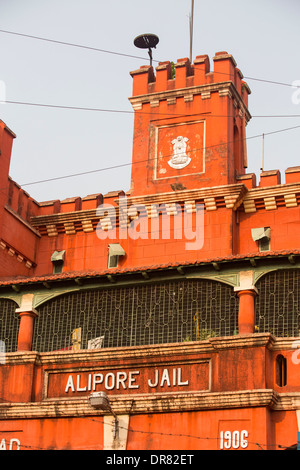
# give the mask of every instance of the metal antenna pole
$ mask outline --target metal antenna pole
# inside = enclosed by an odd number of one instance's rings
[[[150,66],[152,66],[152,49],[150,48],[149,47],[148,52],[150,59]]]
[[[194,7],[194,0],[191,0],[191,7],[190,24],[190,60],[192,63],[192,56],[193,38],[193,25]]]
[[[262,148],[262,165],[261,170],[264,171],[264,134],[261,136],[263,137]]]
[[[109,409],[112,414],[113,414],[114,418],[113,435],[114,440],[118,438],[119,434],[119,421],[116,414],[109,405]]]

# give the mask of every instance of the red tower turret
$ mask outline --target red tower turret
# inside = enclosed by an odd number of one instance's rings
[[[236,65],[234,58],[226,52],[218,52],[214,58],[214,72],[210,71],[209,59],[207,55],[197,56],[192,65],[187,58],[179,59],[176,64],[161,62],[156,69],[156,77],[152,66],[143,66],[138,70],[131,72],[133,79],[133,95],[130,99],[135,114],[131,195],[137,195],[166,192],[174,190],[202,188],[237,183],[237,176],[244,174],[247,161],[245,138],[245,127],[251,116],[247,108],[249,89]]]

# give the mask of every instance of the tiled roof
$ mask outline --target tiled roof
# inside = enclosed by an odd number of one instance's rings
[[[0,280],[0,287],[19,284],[24,284],[44,282],[69,280],[81,278],[86,278],[99,277],[111,275],[118,275],[163,270],[181,267],[193,267],[207,265],[214,263],[222,263],[247,260],[247,259],[270,258],[296,256],[300,256],[300,249],[296,249],[294,250],[285,250],[277,251],[259,252],[244,254],[231,255],[224,257],[209,258],[192,262],[183,262],[177,263],[173,262],[162,264],[144,266],[140,266],[128,268],[114,268],[99,270],[65,272],[57,274],[50,274],[41,276],[27,277],[17,277]]]

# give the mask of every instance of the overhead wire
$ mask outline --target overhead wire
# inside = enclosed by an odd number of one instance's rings
[[[84,45],[37,36],[8,30],[0,29],[0,32],[38,40],[57,44],[75,47],[105,53],[139,59],[139,60],[144,59],[144,57],[98,48]],[[66,109],[71,109],[106,112],[117,112],[130,114],[134,112],[130,110],[116,110],[96,108],[72,106],[58,105],[46,104],[40,103],[26,102],[3,100],[2,103],[15,104],[19,104],[31,106],[35,106]],[[268,83],[296,88],[299,88],[300,86],[277,81],[245,76],[244,78]],[[300,117],[300,115],[293,115],[289,114],[287,115],[257,115],[251,117],[261,117],[265,118],[276,117]],[[226,75],[231,75],[230,73],[218,71],[213,73],[216,73]],[[161,61],[153,59],[155,62],[159,63]],[[195,64],[194,69],[199,69]],[[167,113],[171,115],[176,113]]]
[[[5,104],[10,104],[28,106],[37,107],[58,109],[73,110],[83,111],[100,112],[112,113],[129,114],[155,115],[164,116],[173,116],[182,117],[187,116],[189,117],[203,115],[207,117],[223,117],[234,118],[234,115],[214,114],[208,112],[186,113],[181,113],[167,112],[157,111],[154,109],[150,111],[130,110],[113,109],[103,108],[98,108],[82,106],[66,105],[60,105],[44,103],[26,102],[21,101],[5,100],[0,100],[0,103]],[[299,118],[300,114],[270,114],[268,115],[251,115],[252,118]]]
[[[130,433],[136,433],[153,435],[169,437],[176,437],[192,439],[199,440],[215,441],[219,441],[222,439],[220,437],[216,437],[200,436],[191,434],[179,433],[172,433],[168,432],[138,429],[135,429],[130,426],[126,427],[119,424],[118,428],[126,431]],[[83,418],[83,419],[95,422],[104,426],[114,427],[114,423],[106,422],[105,423],[103,415],[91,417],[92,416],[80,416],[76,415],[71,417],[74,418]],[[270,448],[282,448],[284,449],[290,447],[290,445],[276,444],[270,444],[260,443],[256,441],[251,441],[247,439],[248,444],[256,446],[262,450]],[[47,450],[50,448],[42,448],[35,445],[31,446],[27,444],[21,444],[21,447],[26,448],[30,448],[40,450]],[[70,418],[70,413],[66,413],[61,410],[58,410],[56,418],[68,417]],[[6,403],[12,405],[16,403],[14,402],[3,399],[4,398],[0,397],[3,407]],[[95,448],[95,446],[91,446],[91,448]]]
[[[51,43],[79,48],[103,53],[144,60],[145,58],[140,56],[102,49],[95,47],[89,46],[57,40],[11,31],[1,29],[0,32],[4,33],[38,40]],[[56,105],[5,100],[0,102],[10,104],[44,107],[51,108],[102,112],[131,114],[140,112],[138,111],[117,110],[61,105]],[[22,184],[21,187],[30,185],[52,181],[104,171],[120,168],[132,165],[134,162],[121,164],[103,168],[57,177],[36,181],[29,183]],[[215,439],[219,440],[219,438],[212,438],[189,435],[168,433],[129,429],[132,432],[163,435],[177,437],[184,437],[196,439]],[[299,86],[273,80],[269,80],[247,76],[243,77],[250,80],[271,84],[296,88],[299,88]],[[296,113],[296,115],[264,115],[251,116],[257,118],[276,118],[299,117]],[[270,135],[295,129],[300,127],[300,126],[295,126],[274,131],[263,134]],[[217,145],[190,150],[192,151],[201,150],[214,147]],[[261,134],[249,137],[246,137],[245,140],[261,137]],[[255,442],[250,443],[259,447],[268,446]],[[21,446],[23,447],[38,448],[35,446]],[[216,72],[229,76],[226,72]],[[161,61],[153,59],[153,62],[159,63]],[[288,447],[277,444],[276,447]],[[230,143],[230,142],[220,144],[223,145]],[[167,113],[174,115],[176,113]],[[198,68],[195,64],[194,68]],[[216,115],[214,117],[222,117]],[[149,161],[149,159],[143,161]]]
[[[98,48],[74,43],[51,39],[33,35],[0,29],[0,32],[39,40],[57,44],[75,47],[106,53],[139,59],[145,59],[140,56],[127,54]],[[39,103],[5,100],[1,100],[0,103],[24,105],[41,107],[65,109],[87,111],[92,111],[114,113],[118,113],[133,114],[134,112],[139,113],[139,111],[125,110],[118,110],[97,108],[62,105],[58,105]],[[277,81],[245,76],[244,78],[263,82],[291,87],[295,88],[299,88],[300,86]],[[277,118],[300,117],[300,114],[287,114],[283,115],[253,115],[252,118]],[[223,74],[228,76],[231,73],[221,72],[213,72],[216,73]],[[177,113],[163,113],[166,115],[181,115]],[[199,68],[195,65],[193,65],[195,69]],[[152,59],[159,63],[160,61]]]
[[[80,48],[93,51],[104,53],[121,56],[132,58],[140,59],[144,59],[144,57],[141,57],[134,55],[123,53],[107,50],[95,47],[89,46],[73,43],[57,40],[27,34],[11,31],[1,29],[0,32],[3,33],[34,39],[46,42],[52,43]]]
[[[119,52],[80,44],[64,41],[47,38],[39,36],[1,29],[0,28],[0,33],[4,33],[37,40],[66,46],[79,48],[87,50],[115,55],[120,56],[142,60],[146,58],[137,55],[124,53]],[[248,76],[244,76],[245,79],[250,80],[271,84],[296,88],[300,88],[300,86],[278,81],[259,78]],[[153,62],[160,63],[161,61],[156,59],[152,59]],[[228,73],[224,72],[216,72],[220,74],[229,75]],[[199,68],[195,66],[193,67]]]
[[[213,437],[193,435],[194,434],[177,433],[158,431],[149,430],[135,429],[130,426],[126,427],[119,424],[118,428],[123,430],[128,433],[147,434],[153,436],[180,438],[192,439],[200,441],[217,441],[217,443],[222,439],[219,437]],[[292,445],[274,444],[267,444],[254,441],[247,439],[248,445],[255,446],[262,450],[269,450],[278,448],[281,449],[287,449]],[[104,426],[114,427],[114,423],[105,422],[102,415],[97,417],[85,416],[79,416],[71,416],[73,419],[79,418],[95,422]],[[30,445],[27,441],[27,444],[21,443],[20,444],[21,449],[24,448],[40,450],[49,450],[49,447],[43,448],[36,445]],[[57,419],[66,417],[70,418],[70,414],[64,412],[60,410],[56,417]],[[94,446],[89,446],[90,449],[95,449],[98,447]],[[80,447],[76,446],[73,450],[80,450]],[[200,450],[202,449],[195,449],[195,451]],[[88,448],[85,446],[81,448]],[[63,450],[64,446],[60,449]]]
[[[86,111],[129,114],[144,113],[150,114],[148,112],[142,111],[122,110],[118,110],[86,107],[48,104],[7,100],[2,100],[0,103],[2,103],[50,108]],[[144,59],[141,57],[136,55],[124,54],[119,52],[107,50],[89,46],[68,42],[51,39],[38,36],[0,29],[0,32],[3,33],[20,36],[52,43],[86,49],[104,53],[107,53],[139,59]],[[92,170],[56,177],[35,181],[34,182],[21,184],[21,187],[36,184],[63,179],[104,171],[121,168],[132,165],[134,162],[120,164],[98,169]],[[300,117],[300,114],[287,114],[285,115],[255,115],[251,117],[258,118],[296,118]],[[251,77],[246,77],[244,78],[280,85],[291,86],[296,87],[290,84],[269,80]],[[263,134],[265,135],[269,135],[294,129],[300,126],[295,126],[287,129],[283,129]],[[193,113],[188,116],[199,115],[204,115],[207,117],[226,117],[221,115],[215,115],[203,113]],[[175,113],[163,113],[159,112],[158,115],[170,115],[183,116],[183,114]],[[245,138],[245,140],[261,137],[262,133],[258,135]],[[194,149],[190,151],[202,150],[200,149]],[[215,146],[205,147],[206,148],[211,148]],[[155,112],[151,111],[152,116]],[[155,62],[159,62],[158,60],[154,60]],[[135,162],[139,164],[143,162]],[[225,72],[219,72],[226,74]],[[149,161],[148,159],[144,161]]]
[[[133,161],[121,164],[113,165],[92,170],[89,170],[76,173],[38,180],[26,183],[19,184],[20,187],[30,186],[32,185],[55,181],[65,179],[106,171],[123,168],[137,164],[145,163],[156,159],[155,158],[147,158],[147,159],[134,162]],[[280,129],[273,131],[267,132],[263,134],[258,134],[239,139],[240,142],[247,140],[255,139],[264,136],[272,135],[293,130],[300,128],[300,125],[287,128]],[[228,141],[212,145],[199,148],[194,148],[187,151],[189,153],[197,151],[201,151],[234,143],[234,141]],[[3,192],[8,189],[8,186],[0,188],[0,191]],[[169,158],[173,154],[163,155],[162,159],[163,158]]]
[[[136,162],[133,162],[115,165],[110,166],[97,169],[61,176],[40,180],[28,183],[20,184],[21,187],[53,181],[90,174],[114,169],[118,169],[137,164],[145,163],[156,159],[155,158],[150,158]],[[188,150],[188,154],[197,151],[205,150],[230,144],[235,142],[231,141],[228,141],[226,142],[220,143],[195,149]],[[266,136],[288,131],[300,128],[300,125],[268,132],[263,134]],[[262,134],[258,134],[253,136],[247,137],[244,139],[238,139],[241,141],[253,139],[257,138],[262,137]],[[172,154],[167,155],[163,155],[162,159],[163,158],[168,158],[172,156]]]

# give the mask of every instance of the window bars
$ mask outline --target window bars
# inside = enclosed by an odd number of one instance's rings
[[[258,290],[258,295],[256,299],[256,326],[259,332],[269,332],[278,337],[295,337],[300,336],[300,270],[291,270],[280,270],[271,272],[265,275],[257,282],[256,286]]]
[[[16,312],[16,308],[19,306],[13,301],[8,299],[0,299],[0,337],[1,345],[4,345],[5,349],[5,352],[14,352],[17,350],[17,346],[19,326],[20,320],[19,316]]]
[[[215,281],[205,280],[190,280],[163,283],[99,289],[75,292],[62,295],[47,302],[39,308],[39,315],[35,320],[33,344],[32,349],[42,352],[58,350],[67,350],[72,348],[72,332],[80,327],[80,349],[87,349],[89,344],[98,338],[102,338],[102,347],[120,347],[200,340],[204,340],[212,336],[225,336],[237,333],[238,311],[238,300],[230,286]]]
[[[74,331],[78,348],[85,349],[95,347],[120,347],[203,340],[213,336],[228,336],[238,333],[238,299],[230,286],[215,281],[199,279],[136,285],[132,286],[108,288],[73,292],[59,296],[41,305],[39,309],[39,316],[35,319],[33,343],[32,349],[41,352],[74,349]],[[258,280],[257,285],[259,294],[256,298],[256,327],[258,332],[269,332],[278,337],[296,337],[300,335],[300,270],[292,269],[286,270],[282,269],[268,273]],[[6,352],[16,352],[20,319],[15,311],[18,306],[14,301],[7,299],[0,299],[0,345],[4,345]]]

